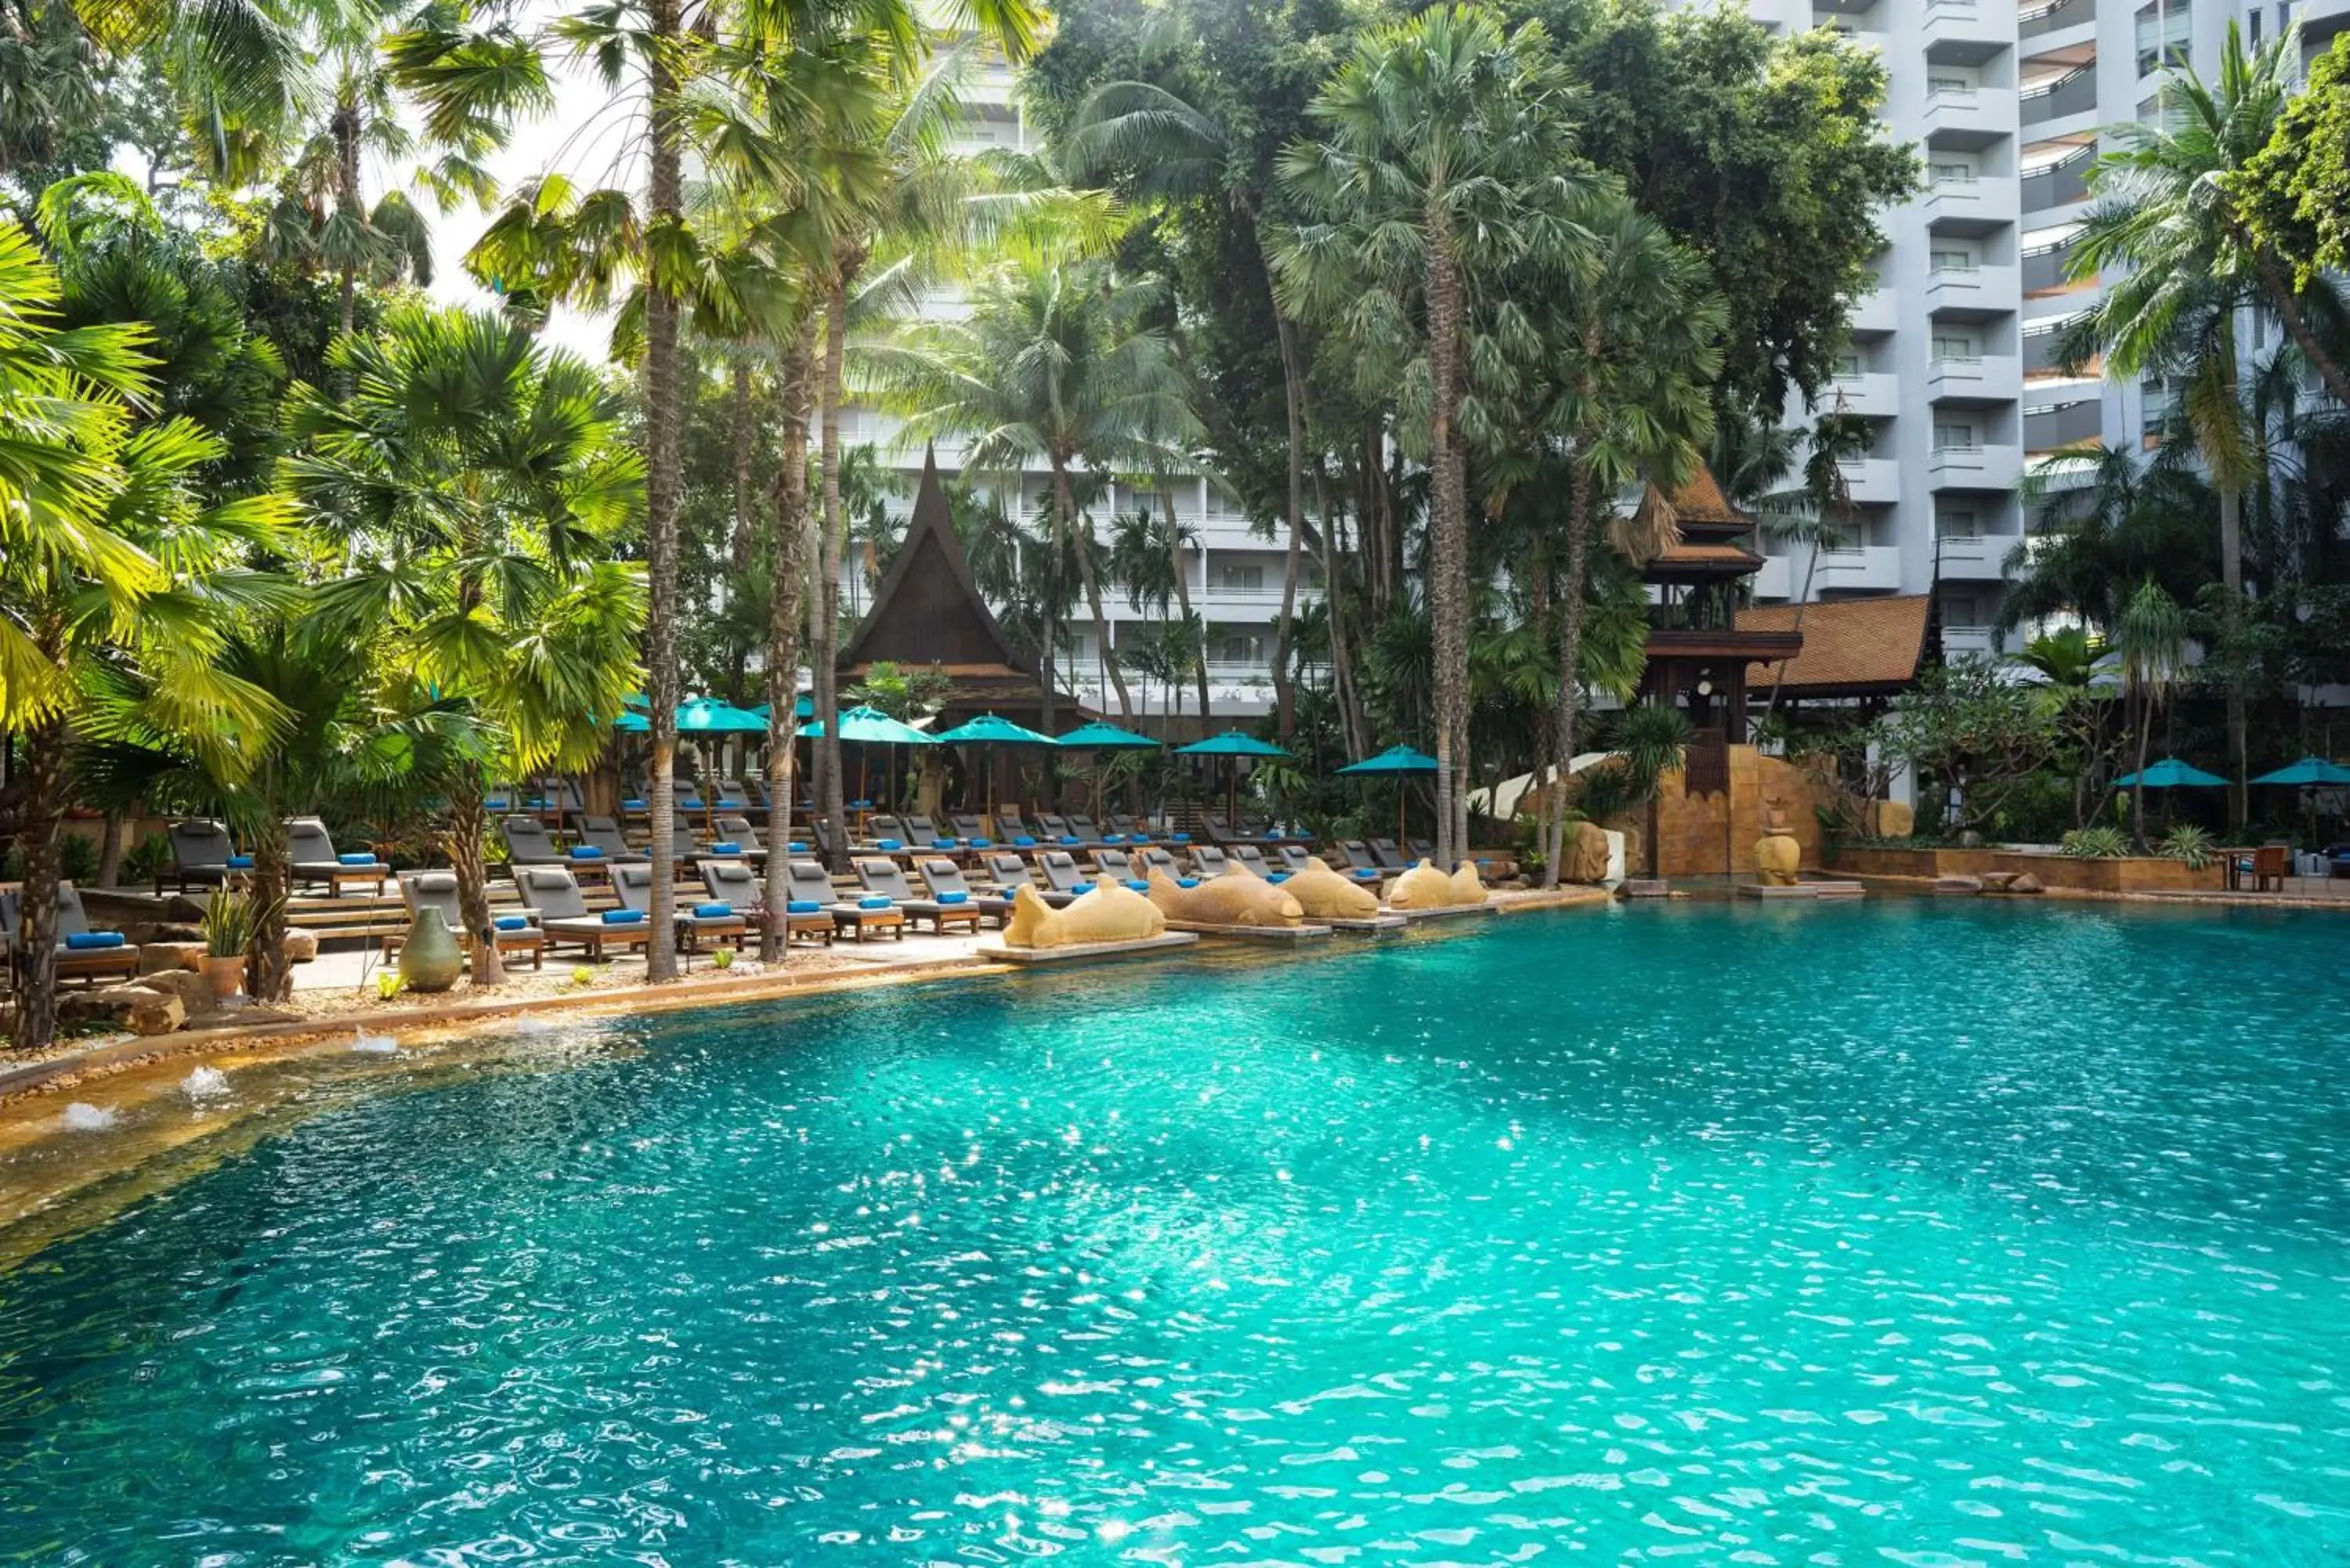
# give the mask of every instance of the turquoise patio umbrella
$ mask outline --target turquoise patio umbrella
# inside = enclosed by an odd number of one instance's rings
[[[1280,747],[1237,730],[1229,730],[1221,733],[1177,749],[1176,755],[1219,756],[1232,759],[1228,774],[1228,819],[1236,813],[1238,758],[1287,758],[1291,753]]]
[[[1057,737],[1059,746],[1064,750],[1083,750],[1097,753],[1103,752],[1156,750],[1163,744],[1161,741],[1097,720]],[[1101,770],[1097,760],[1092,787],[1096,811],[1100,809]]]
[[[2252,785],[2271,785],[2304,788],[2350,786],[2350,770],[2318,757],[2307,756],[2295,763],[2248,781]]]
[[[839,737],[843,743],[904,745],[927,745],[935,743],[933,737],[876,709],[860,705],[838,713]],[[819,720],[802,725],[796,732],[803,738],[817,738],[825,733],[825,722]],[[867,785],[864,759],[860,753],[859,798],[865,797]]]
[[[2165,758],[2138,773],[2132,773],[2115,781],[2116,789],[2158,789],[2182,787],[2226,787],[2229,781],[2173,758]]]
[[[1374,756],[1336,770],[1339,774],[1361,776],[1398,776],[1437,773],[1440,765],[1437,760],[1407,744],[1399,743]],[[1399,846],[1408,837],[1405,826],[1405,796],[1399,791]]]
[[[991,712],[982,714],[955,728],[931,737],[936,743],[981,746],[992,764],[993,750],[1000,746],[1055,748],[1060,743],[1053,737],[1026,728]],[[987,767],[988,789],[987,814],[992,822],[995,806],[993,766]]]

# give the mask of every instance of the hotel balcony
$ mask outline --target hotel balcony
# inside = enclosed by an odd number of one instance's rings
[[[1822,549],[1813,578],[1814,595],[1837,592],[1892,592],[1901,586],[1901,549],[1888,545],[1857,545]],[[1799,587],[1804,553],[1800,548],[1790,566]]]
[[[2096,18],[2096,0],[2040,0],[2018,11],[2018,36],[2020,41],[2035,44],[2049,35],[2078,27],[2093,28]]]
[[[1976,534],[1972,535],[1942,535],[1936,540],[1936,558],[1940,576],[1947,579],[1997,581],[2004,579],[2003,560],[2021,536],[2012,535]]]
[[[1997,264],[1934,268],[1928,275],[1927,302],[1929,314],[1980,317],[2014,313],[2020,299],[2020,275],[2016,266]]]
[[[2035,135],[2045,135],[2038,128],[2099,110],[2095,58],[2066,72],[2022,88],[2017,95],[2017,125],[2033,130]]]
[[[1940,639],[1943,657],[1947,662],[1968,659],[1995,659],[2001,656],[1998,634],[1989,626],[1962,626],[1946,625],[1941,628]]]
[[[2089,387],[2085,397],[2027,406],[2024,410],[2024,447],[2035,457],[2067,448],[2084,445],[2103,439],[2103,402],[2095,387]]]
[[[1979,65],[2014,45],[2018,13],[2002,0],[1924,0],[1922,39],[1929,60],[1965,65]]]
[[[2022,468],[2022,448],[2014,444],[1938,446],[1930,454],[1929,463],[1929,483],[1935,490],[2012,491],[2020,480]]]
[[[2084,144],[2059,158],[2025,172],[2020,182],[2022,212],[2030,215],[2084,202],[2089,195],[2085,177],[2087,168],[2096,155],[2094,144]]]
[[[1890,334],[1898,327],[1898,296],[1892,288],[1881,286],[1854,301],[1852,306],[1851,328],[1856,335]]]
[[[1936,358],[1929,362],[1926,384],[1929,400],[1935,402],[1987,403],[2014,400],[2022,391],[2022,364],[2015,356],[1992,355],[1989,356]]]
[[[1930,182],[1922,206],[1929,224],[1948,234],[1981,234],[2017,221],[2019,217],[2017,182],[1998,176],[1990,179],[1946,174]]]
[[[1921,130],[1937,146],[1978,150],[2013,133],[2017,123],[2017,94],[2013,88],[1992,87],[1940,87],[1929,90],[1920,121]]]
[[[1896,417],[1899,410],[1899,381],[1897,376],[1883,371],[1836,376],[1812,406],[1814,413],[1835,411],[1841,400],[1841,411],[1848,414],[1886,418]]]
[[[1883,457],[1846,460],[1838,464],[1853,500],[1857,504],[1893,504],[1900,500],[1900,486],[1898,462]]]

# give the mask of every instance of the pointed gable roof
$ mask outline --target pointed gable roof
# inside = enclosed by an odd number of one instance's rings
[[[1033,675],[1031,664],[1016,654],[978,590],[941,485],[933,450],[926,450],[924,467],[907,534],[875,594],[872,605],[838,658],[843,668],[882,661],[918,666],[990,667]]]

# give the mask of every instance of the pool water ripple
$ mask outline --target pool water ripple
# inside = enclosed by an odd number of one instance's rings
[[[1489,933],[1297,961],[921,990],[646,1023],[638,1052],[585,1058],[558,1072],[431,1077],[288,1124],[244,1155],[39,1253],[0,1282],[0,1559],[47,1563],[1497,1563],[1555,1559],[1790,1563],[2332,1563],[2350,1542],[2350,1104],[2322,976],[2339,965],[2338,921],[1927,904],[1794,911],[1700,907],[1505,921]]]

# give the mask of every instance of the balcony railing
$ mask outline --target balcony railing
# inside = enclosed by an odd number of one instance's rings
[[[2096,0],[2048,0],[2044,3],[2019,10],[2018,17],[2019,36],[2027,39],[2050,32],[2095,21]]]
[[[2069,236],[2064,239],[2027,248],[2022,254],[2022,284],[2024,293],[2031,294],[2059,288],[2070,282],[2068,265],[2071,240]]]
[[[2048,81],[2023,88],[2018,94],[2020,124],[2029,126],[2095,110],[2098,106],[2094,59]]]
[[[2022,181],[2022,202],[2024,212],[2036,212],[2080,202],[2087,197],[2086,170],[2096,153],[2093,146],[2082,146],[2054,161],[2025,173]]]

